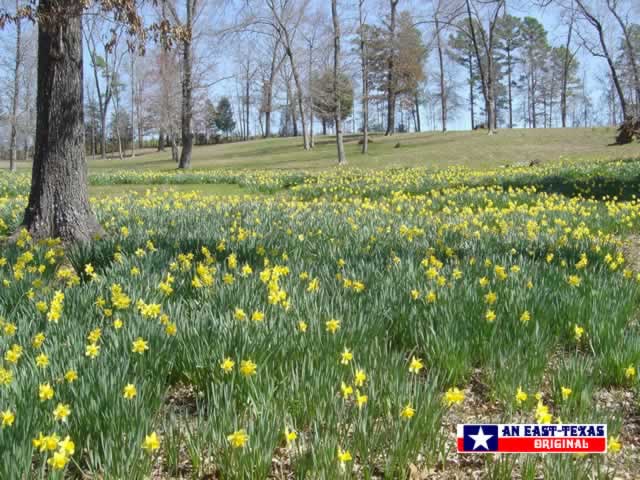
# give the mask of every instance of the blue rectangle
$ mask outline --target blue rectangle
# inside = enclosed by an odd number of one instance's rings
[[[475,452],[485,452],[498,451],[498,425],[494,424],[489,424],[485,425],[463,425],[463,439],[464,451]]]

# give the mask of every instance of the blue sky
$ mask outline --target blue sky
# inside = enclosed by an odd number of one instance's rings
[[[544,9],[533,6],[531,0],[507,0],[509,13],[518,16],[532,16],[542,22],[548,32],[549,41],[553,45],[563,44],[566,33],[566,26],[562,24],[558,7],[552,7]],[[217,47],[221,47],[214,41],[203,43],[199,48],[198,53],[203,56],[211,57],[217,66],[211,72],[209,81],[228,76],[233,73],[234,52],[236,39],[228,44],[223,44],[222,48],[212,48],[210,43],[215,43]],[[601,81],[607,69],[604,59],[593,57],[583,49],[578,55],[581,74],[586,80],[587,88],[596,104],[601,94]],[[466,129],[470,127],[466,105],[467,88],[462,84],[459,90],[463,106],[458,113],[450,117],[449,129]],[[210,7],[200,20],[203,24],[212,23],[222,15],[223,20],[230,21],[235,15],[234,6],[229,6],[221,14],[214,4],[217,0],[210,0]],[[417,15],[426,15],[430,10],[430,2],[425,0],[400,0],[400,10],[406,9]],[[341,0],[339,4],[343,14],[343,30],[347,32],[354,18],[356,5],[356,0]],[[233,96],[236,92],[235,81],[229,80],[220,83],[210,89],[210,95],[215,102],[222,95]],[[387,0],[368,0],[368,14],[370,20],[377,21],[387,8]],[[12,49],[13,28],[0,33],[0,45]],[[312,0],[312,9],[321,8],[328,14],[328,2],[324,0]],[[85,83],[90,83],[90,67],[88,55],[85,57]],[[433,74],[436,70],[433,53],[427,66],[427,74]],[[430,126],[426,120],[427,112],[423,111],[423,128]],[[0,59],[9,52],[5,49],[0,49]],[[460,71],[456,73],[463,83],[464,72]],[[431,34],[426,30],[424,36],[426,42]],[[585,29],[585,34],[593,35],[590,29]],[[613,32],[618,30],[612,27],[606,31]],[[277,128],[277,117],[274,121],[274,128]],[[604,0],[593,0],[599,2],[604,6]],[[637,22],[640,12],[635,14]],[[431,88],[435,90],[436,86],[433,82]],[[0,100],[6,102],[6,97]],[[346,45],[345,50],[351,47]],[[626,0],[632,2],[638,0]]]

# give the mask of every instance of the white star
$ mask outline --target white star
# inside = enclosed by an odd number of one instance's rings
[[[477,434],[468,436],[473,439],[474,442],[473,451],[482,446],[487,450],[490,450],[487,442],[493,435],[485,435],[481,426]]]

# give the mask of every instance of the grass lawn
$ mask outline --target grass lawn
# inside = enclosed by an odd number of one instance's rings
[[[399,134],[392,137],[374,135],[368,156],[360,156],[359,136],[346,136],[346,152],[350,166],[367,168],[406,167],[424,166],[429,167],[443,167],[453,165],[463,165],[475,168],[486,168],[534,160],[551,161],[560,159],[580,158],[586,160],[598,158],[620,158],[640,155],[640,145],[608,146],[613,140],[615,132],[612,128],[582,129],[526,129],[500,130],[497,135],[490,137],[483,132],[460,131],[447,133],[433,132],[414,134]],[[301,148],[301,138],[276,138],[211,146],[195,147],[193,152],[192,167],[196,169],[230,168],[237,169],[324,169],[334,167],[336,158],[334,138],[330,136],[316,138],[316,147],[308,153]],[[94,172],[115,169],[139,169],[172,170],[175,166],[171,159],[169,150],[160,153],[148,149],[139,152],[134,159],[89,160],[90,170]],[[30,164],[19,162],[19,168],[28,169]],[[0,161],[0,168],[7,168],[6,161]]]

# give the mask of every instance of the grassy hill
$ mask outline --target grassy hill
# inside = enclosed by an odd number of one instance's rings
[[[597,158],[620,158],[640,155],[640,145],[610,146],[614,136],[614,130],[610,128],[588,129],[526,129],[500,130],[497,135],[490,137],[483,132],[431,132],[415,134],[399,134],[392,137],[374,136],[368,156],[360,155],[359,136],[346,136],[346,150],[350,166],[373,168],[412,166],[439,166],[463,165],[475,168],[485,168],[534,160],[551,161],[563,158],[581,158],[587,160]],[[335,146],[333,136],[316,138],[316,147],[308,153],[301,148],[301,138],[276,138],[194,148],[192,166],[197,169],[221,168],[274,169],[323,169],[335,166]],[[171,160],[169,150],[159,153],[152,150],[138,151],[135,158],[99,160],[90,160],[90,167],[92,171],[126,168],[170,170],[176,167]],[[0,162],[0,168],[6,168],[6,162]],[[22,163],[21,168],[28,168],[27,163]]]

